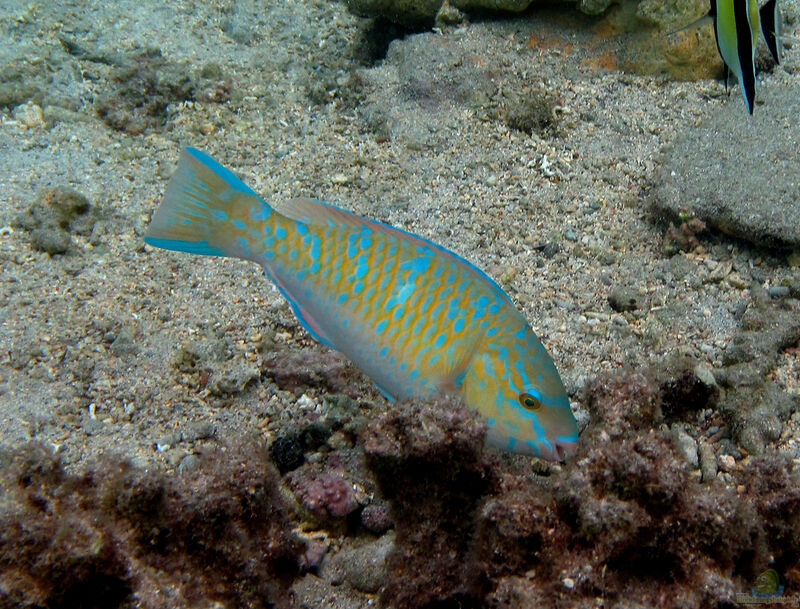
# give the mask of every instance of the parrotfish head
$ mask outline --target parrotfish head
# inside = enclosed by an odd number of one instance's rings
[[[555,461],[563,461],[574,452],[578,437],[578,428],[570,407],[570,402],[554,363],[532,331],[527,328],[527,334],[521,341],[517,334],[506,337],[494,337],[471,361],[462,386],[466,405],[480,412],[488,420],[487,440],[489,444],[501,449]]]

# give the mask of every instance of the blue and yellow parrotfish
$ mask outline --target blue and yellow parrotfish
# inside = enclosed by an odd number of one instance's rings
[[[272,207],[234,175],[200,150],[185,149],[162,202],[153,217],[145,242],[156,247],[204,255],[237,257],[259,263],[291,305],[297,317],[314,338],[348,356],[391,399],[419,398],[451,392],[459,393],[466,405],[486,417],[488,443],[501,449],[561,461],[575,448],[579,434],[562,381],[547,351],[510,299],[488,276],[452,252],[419,237],[312,199],[295,199]]]
[[[780,54],[779,49],[780,41],[778,29],[780,19],[776,0],[770,0],[759,9],[757,0],[710,0],[711,5],[708,17],[713,20],[717,46],[724,63],[725,84],[727,89],[729,73],[732,72],[737,77],[749,114],[753,113],[756,80],[755,71],[755,56],[758,31],[761,30],[770,52],[776,63],[780,63]]]

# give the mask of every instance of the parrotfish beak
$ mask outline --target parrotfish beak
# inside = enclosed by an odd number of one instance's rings
[[[565,462],[576,450],[577,446],[577,442],[573,441],[565,441],[560,440],[552,442],[552,449],[546,446],[540,444],[540,448],[538,456],[543,459],[555,462]]]
[[[566,461],[568,457],[572,456],[575,452],[577,448],[577,442],[573,441],[558,441],[554,443],[554,458],[561,462]]]

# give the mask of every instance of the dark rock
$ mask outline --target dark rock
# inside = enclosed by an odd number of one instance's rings
[[[377,17],[409,25],[432,24],[435,16],[441,5],[440,0],[347,0],[346,3],[349,9],[354,13],[361,16]]]
[[[484,424],[456,402],[443,399],[430,404],[404,403],[395,405],[391,411],[378,417],[366,426],[363,439],[368,466],[376,476],[382,495],[391,502],[396,529],[395,549],[388,558],[388,577],[380,596],[387,605],[415,608],[438,604],[473,605],[488,591],[488,583],[475,556],[472,539],[476,529],[481,497],[489,487],[491,476],[487,463],[483,460]]]
[[[661,418],[659,387],[655,381],[642,373],[632,372],[628,374],[617,374],[601,375],[589,381],[584,388],[586,406],[592,416],[593,423],[601,425],[612,435],[618,435],[628,429],[652,429]]]
[[[361,513],[361,523],[371,532],[377,534],[382,534],[394,526],[393,520],[390,511],[390,506],[384,502],[373,502],[364,508]]]
[[[720,391],[710,372],[694,366],[688,367],[677,373],[676,377],[663,383],[660,390],[661,396],[661,411],[667,418],[679,418],[690,412],[695,412],[713,406]]]
[[[448,3],[444,3],[440,0],[346,0],[347,7],[356,15],[378,18],[417,27],[433,24],[435,18],[447,22],[447,16],[458,10],[466,10],[470,9],[478,11],[486,10],[520,12],[525,10],[535,0],[453,0]]]
[[[331,435],[331,431],[328,427],[321,423],[316,422],[306,425],[300,432],[299,439],[304,451],[314,451],[323,446]]]
[[[561,251],[560,245],[556,242],[547,242],[541,249],[542,254],[546,259],[551,259]]]
[[[291,436],[280,436],[273,441],[269,448],[270,457],[280,473],[285,474],[301,466],[305,461],[305,457],[300,442],[295,438]]]

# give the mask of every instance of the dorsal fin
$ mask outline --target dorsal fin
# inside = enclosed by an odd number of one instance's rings
[[[760,10],[760,20],[762,32],[770,53],[777,65],[781,63],[781,43],[780,26],[781,17],[776,0],[769,0]]]
[[[272,205],[277,211],[288,218],[314,226],[335,226],[339,225],[351,227],[359,227],[371,222],[352,213],[332,205],[311,198],[295,198]]]

